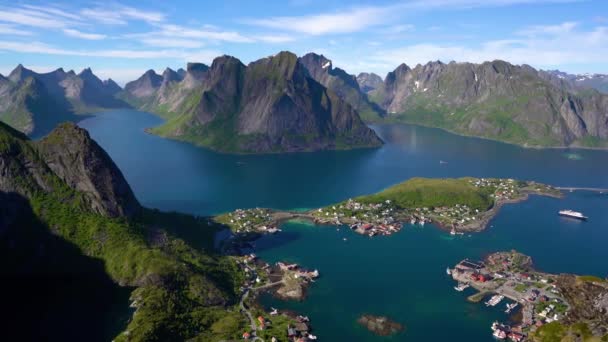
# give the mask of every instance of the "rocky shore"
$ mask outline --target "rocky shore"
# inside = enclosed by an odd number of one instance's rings
[[[379,336],[388,336],[396,334],[404,330],[404,326],[401,324],[391,320],[384,316],[376,316],[367,314],[362,316],[356,321],[361,325],[373,333]]]

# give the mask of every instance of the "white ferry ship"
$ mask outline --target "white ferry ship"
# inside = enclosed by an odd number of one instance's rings
[[[578,212],[571,210],[561,210],[560,212],[559,210],[559,215],[567,217],[569,217],[581,220],[586,220],[589,218],[585,216],[580,212]]]

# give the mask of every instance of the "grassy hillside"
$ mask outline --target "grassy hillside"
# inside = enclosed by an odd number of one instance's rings
[[[494,192],[486,188],[478,188],[472,185],[469,178],[451,179],[441,179],[413,178],[409,180],[372,195],[358,197],[354,200],[364,203],[377,203],[389,200],[397,206],[401,208],[410,208],[452,206],[457,204],[466,205],[473,209],[485,210],[491,207],[493,203],[493,198],[489,195]]]

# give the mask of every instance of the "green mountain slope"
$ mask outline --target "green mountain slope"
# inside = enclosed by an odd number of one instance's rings
[[[217,228],[206,220],[178,214],[167,214],[141,208],[120,172],[101,148],[81,129],[71,124],[62,125],[53,133],[38,143],[31,142],[21,134],[0,122],[0,198],[4,204],[0,210],[0,239],[2,259],[2,279],[12,285],[28,283],[28,279],[47,279],[52,287],[62,282],[58,281],[62,274],[78,283],[97,278],[104,286],[90,284],[86,289],[98,291],[109,300],[116,300],[114,291],[120,291],[117,285],[134,290],[131,295],[136,311],[126,326],[112,328],[114,332],[125,329],[115,340],[181,340],[192,338],[208,341],[238,338],[243,318],[233,306],[236,301],[235,289],[240,281],[236,266],[231,259],[212,254],[212,237]],[[77,326],[68,331],[56,328],[57,337],[76,336],[82,340],[99,339],[94,330],[88,338],[82,338],[88,334]],[[29,328],[23,331],[5,330],[7,336],[34,334],[38,320],[26,321],[11,328]],[[196,237],[202,250],[190,247],[180,236]],[[89,303],[88,297],[97,295],[91,292],[79,300]],[[53,312],[53,308],[43,307],[37,310]],[[96,323],[82,318],[93,329]],[[98,303],[95,307],[113,309]],[[57,295],[70,295],[60,290]],[[119,307],[128,305],[124,300]]]
[[[387,75],[383,85],[370,92],[370,97],[388,111],[389,121],[399,121],[437,127],[462,134],[484,137],[527,146],[541,147],[550,146],[571,146],[606,147],[608,139],[608,97],[592,90],[573,93],[569,89],[549,80],[530,66],[515,66],[503,61],[494,61],[481,64],[432,62],[425,65],[419,65],[412,69],[403,64]]]

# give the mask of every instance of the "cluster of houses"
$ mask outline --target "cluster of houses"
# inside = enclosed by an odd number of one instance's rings
[[[449,223],[455,226],[465,225],[471,222],[473,222],[479,219],[478,215],[480,215],[479,209],[472,210],[471,208],[466,205],[457,204],[452,207],[443,206],[434,208],[433,212],[435,216],[438,216],[438,221],[445,222]]]
[[[531,269],[531,259],[528,257],[513,251],[514,252],[496,253],[489,256],[485,262],[474,262],[466,259],[457,264],[454,269],[450,271],[454,279],[462,283],[466,283],[482,292],[494,292],[502,295],[496,297],[507,297],[521,305],[522,315],[521,324],[513,327],[497,323],[492,326],[494,337],[501,339],[509,339],[513,341],[520,341],[526,338],[524,333],[535,330],[542,325],[560,320],[568,309],[568,304],[561,296],[554,283],[555,281],[552,275],[536,272]],[[513,307],[508,305],[506,312],[510,312]]]
[[[313,213],[316,223],[327,223],[340,225],[349,223],[350,228],[361,234],[370,236],[381,235],[390,235],[400,230],[402,226],[396,219],[396,209],[389,200],[379,203],[363,203],[351,199],[340,205],[319,209]]]
[[[506,200],[510,200],[520,196],[519,191],[520,186],[518,182],[513,179],[494,179],[480,178],[482,179],[471,180],[471,184],[479,188],[485,188],[489,187],[495,189],[493,194],[490,195],[497,200],[501,199]]]
[[[319,277],[319,273],[317,269],[312,271],[301,268],[298,264],[288,264],[281,262],[277,262],[276,264],[282,272],[290,271],[295,273],[295,278],[302,278],[309,281]]]
[[[264,225],[272,221],[272,216],[269,209],[264,209],[256,208],[254,209],[238,209],[228,214],[228,224],[236,229],[236,233],[249,232],[262,229],[270,233],[274,233],[278,231],[278,228]]]

